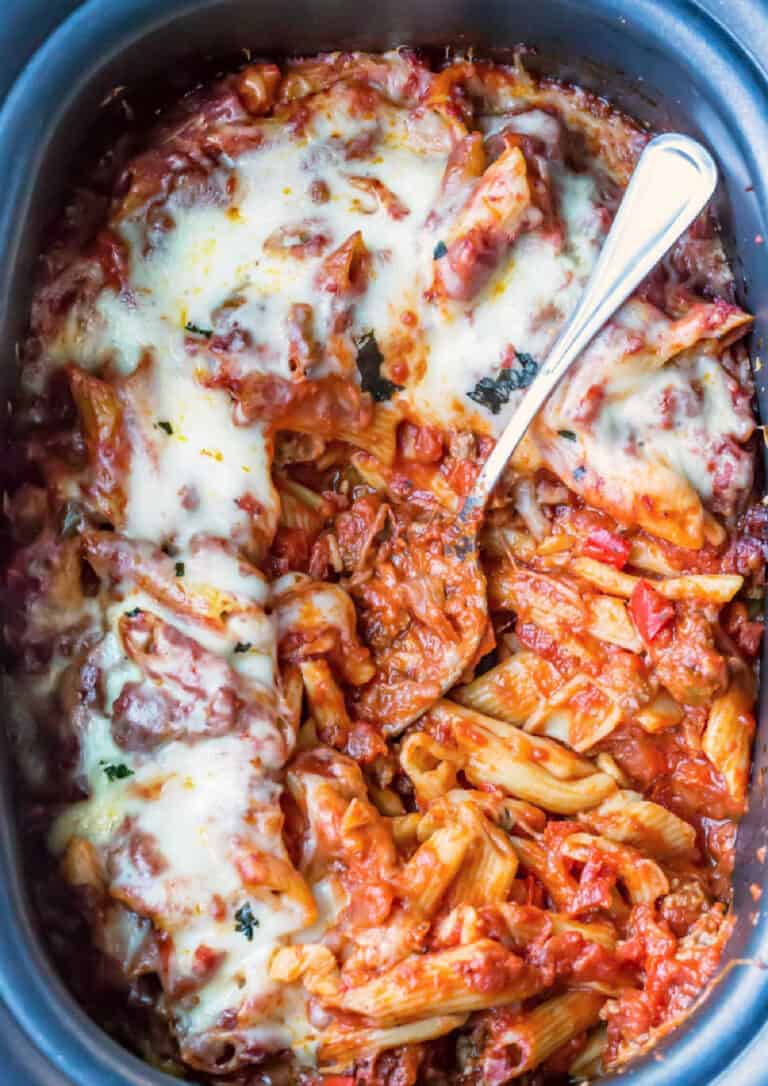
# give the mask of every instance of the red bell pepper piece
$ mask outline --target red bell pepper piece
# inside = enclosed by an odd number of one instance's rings
[[[652,642],[667,625],[674,621],[675,611],[672,603],[655,590],[650,583],[641,579],[633,592],[629,604],[629,610],[636,628],[642,639],[647,643]]]
[[[622,569],[628,560],[631,547],[630,541],[619,535],[604,528],[597,528],[591,532],[585,541],[582,550],[583,555],[613,566],[618,569]]]

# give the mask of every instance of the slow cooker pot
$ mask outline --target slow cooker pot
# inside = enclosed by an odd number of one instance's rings
[[[756,316],[752,356],[762,354],[768,323],[768,76],[756,58],[762,47],[768,59],[768,13],[763,0],[707,0],[706,6],[682,0],[421,0],[384,0],[365,9],[347,0],[92,0],[80,5],[36,53],[10,91],[0,117],[0,380],[6,393],[14,380],[14,344],[23,329],[35,258],[66,179],[71,157],[98,115],[100,104],[116,84],[137,84],[199,55],[230,55],[246,44],[259,53],[305,53],[338,48],[382,49],[400,44],[474,46],[479,53],[494,55],[521,41],[538,46],[542,67],[606,95],[629,112],[656,127],[681,129],[702,138],[714,152],[721,170],[720,217],[743,284],[742,301]],[[0,1081],[8,1086],[157,1086],[177,1081],[149,1068],[111,1041],[76,1005],[48,961],[25,894],[14,816],[12,768],[0,754],[0,1000]],[[620,1077],[625,1086],[768,1084],[768,1059],[760,1059],[768,1011],[768,869],[759,859],[768,843],[768,699],[764,684],[755,750],[751,805],[739,832],[735,881],[736,930],[727,948],[722,976],[706,1002],[666,1042]],[[76,1],[6,0],[0,43],[0,68],[12,75],[55,22],[76,7]],[[755,372],[763,418],[768,417],[768,365]]]

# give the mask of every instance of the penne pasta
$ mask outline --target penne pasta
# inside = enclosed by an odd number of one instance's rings
[[[644,730],[652,734],[675,726],[682,721],[684,714],[682,706],[666,691],[662,690],[645,706],[636,712],[634,719]]]
[[[721,605],[731,600],[743,586],[743,577],[736,575],[693,574],[676,577],[668,577],[652,582],[654,589],[666,598],[674,600],[695,600],[700,602]],[[606,564],[587,557],[579,557],[570,562],[568,568],[592,585],[609,594],[629,598],[639,583],[641,578],[621,572]]]
[[[526,531],[504,524],[494,524],[491,517],[484,527],[481,534],[481,546],[489,556],[502,559],[528,561],[532,560],[538,551],[535,539]]]
[[[303,982],[308,991],[321,998],[331,999],[339,992],[341,983],[338,965],[334,956],[330,949],[319,944],[304,944],[277,948],[271,956],[269,963],[269,974],[272,980],[287,983]]]
[[[280,681],[278,705],[278,718],[291,737],[293,743],[300,730],[303,693],[303,682],[300,669],[290,665],[283,669],[280,675]]]
[[[368,427],[348,429],[341,427],[337,429],[334,436],[375,456],[382,465],[389,466],[394,462],[396,451],[396,432],[401,415],[395,404],[390,403],[375,403],[372,419]]]
[[[564,913],[560,913],[550,910],[545,911],[510,903],[505,903],[497,906],[515,945],[523,946],[541,937],[550,929],[555,933],[570,932],[578,934],[587,941],[596,943],[608,950],[615,949],[617,938],[613,924],[597,921],[586,923],[575,920]]]
[[[631,845],[658,859],[666,859],[674,857],[691,857],[695,849],[696,835],[693,827],[668,809],[656,803],[644,799],[642,795],[633,791],[622,790],[607,799],[598,807],[587,813],[579,815],[579,819],[596,832],[614,842]]]
[[[426,1017],[429,1009],[439,1007],[446,1014],[465,1013],[493,1006],[500,1006],[528,998],[538,991],[541,982],[536,973],[494,939],[482,939],[472,943],[447,950],[411,956],[392,969],[360,986],[349,988],[329,998],[320,997],[327,1006],[349,1013],[361,1014],[383,1026],[394,1026]],[[484,975],[488,977],[487,985],[477,980]]]
[[[323,1033],[317,1049],[317,1063],[324,1074],[348,1071],[357,1059],[409,1044],[419,1044],[439,1037],[461,1027],[466,1020],[466,1015],[439,1015],[403,1025],[382,1029],[346,1029],[339,1027],[331,1027]]]
[[[463,705],[485,714],[513,724],[521,724],[540,707],[542,701],[561,685],[562,678],[553,665],[533,652],[523,650],[511,656],[472,682],[451,692],[451,698]]]
[[[308,577],[300,577],[275,596],[274,611],[276,616],[278,650],[286,662],[298,663],[305,659],[328,653],[333,655],[342,678],[354,686],[362,685],[371,679],[375,671],[369,650],[360,643],[357,632],[357,621],[353,601],[340,585],[314,581]]]
[[[507,835],[497,828],[478,812],[474,820],[477,827],[477,833],[449,891],[446,903],[449,908],[465,904],[471,906],[481,906],[505,901],[510,891],[516,875],[518,866],[517,855]]]
[[[574,1079],[580,1081],[587,1080],[598,1077],[603,1073],[603,1058],[607,1045],[607,1030],[606,1026],[600,1026],[591,1032],[585,1046],[568,1068],[569,1075]]]
[[[562,686],[552,698],[529,717],[524,726],[526,731],[558,740],[579,753],[587,751],[602,739],[608,736],[621,722],[623,715],[622,709],[596,684],[584,675],[578,675]]]
[[[630,565],[644,572],[656,573],[662,576],[673,576],[678,572],[677,568],[673,565],[663,544],[649,535],[642,534],[633,538],[628,561]]]
[[[568,569],[584,580],[601,591],[611,595],[629,598],[639,582],[640,578],[625,573],[607,564],[588,557],[577,557],[569,562]]]
[[[558,910],[566,913],[578,889],[578,884],[558,855],[550,855],[541,843],[533,840],[512,835],[511,840],[522,866],[537,877],[544,887]]]
[[[299,665],[309,708],[313,716],[318,734],[324,741],[338,747],[343,747],[351,729],[351,721],[347,712],[342,691],[335,679],[327,662],[323,659],[304,660]]]
[[[400,851],[409,851],[419,843],[419,828],[423,817],[417,813],[407,813],[400,815],[396,815],[391,818],[391,825],[394,842]]]
[[[510,757],[499,763],[493,752],[485,751],[479,754],[469,755],[465,771],[468,779],[475,784],[494,784],[513,795],[555,813],[570,815],[597,805],[616,788],[615,782],[609,776],[597,772],[588,777],[572,780],[560,779],[537,766]]]
[[[698,574],[667,578],[653,585],[666,598],[673,600],[695,600],[705,604],[721,605],[731,600],[743,586],[744,578],[738,575],[710,575]]]
[[[584,863],[589,860],[591,849],[603,853],[615,863],[622,881],[633,904],[652,903],[669,891],[669,882],[660,867],[635,849],[624,845],[617,844],[605,838],[576,833],[565,838],[561,847],[561,854],[566,858]]]
[[[604,997],[593,992],[573,991],[547,1000],[532,1010],[521,1015],[507,1026],[494,1040],[494,1050],[503,1052],[505,1065],[511,1077],[516,1077],[537,1067],[573,1037],[594,1025],[605,1001]]]
[[[416,851],[407,862],[402,872],[403,895],[410,911],[419,917],[429,917],[434,913],[440,900],[462,865],[470,847],[477,844],[469,826],[458,824],[437,829]]]
[[[621,769],[613,756],[605,752],[600,752],[597,756],[595,760],[598,769],[612,777],[621,788],[630,788],[630,783],[626,775]]]
[[[289,528],[297,528],[312,534],[318,533],[326,520],[329,511],[326,503],[321,496],[289,479],[277,479],[276,487],[280,500],[280,524]]]
[[[441,743],[425,732],[415,732],[408,736],[401,745],[400,754],[400,763],[412,781],[419,804],[425,807],[431,802],[457,786],[457,770],[463,765],[465,760],[462,753]]]
[[[642,651],[642,644],[629,616],[625,605],[622,601],[611,596],[602,595],[593,597],[590,601],[590,618],[587,628],[589,633],[597,639],[623,648],[631,652],[638,653]]]
[[[424,726],[430,728],[449,728],[459,752],[477,753],[475,741],[482,736],[485,746],[498,753],[529,761],[561,780],[580,779],[594,775],[594,765],[590,761],[567,750],[560,744],[549,739],[527,734],[524,730],[444,699],[438,702],[423,718]]]
[[[750,678],[740,670],[733,675],[729,689],[712,703],[702,741],[702,750],[725,779],[731,799],[738,805],[743,805],[745,801],[749,775],[750,751],[756,723],[752,712],[753,698],[753,685]]]
[[[592,657],[588,644],[579,641],[577,635],[585,635],[616,645],[634,652],[641,652],[642,646],[622,601],[607,595],[596,595],[582,591],[569,579],[522,570],[504,564],[491,571],[488,579],[489,601],[493,607],[512,609],[526,621],[533,622],[559,640],[568,651],[582,658]]]
[[[508,724],[493,720],[473,711],[443,700],[424,717],[426,725],[451,726],[454,738],[464,758],[464,773],[474,785],[496,785],[517,798],[557,813],[572,814],[596,805],[616,789],[615,782],[608,776],[595,771],[591,763],[572,754],[555,742],[544,737],[530,736]]]
[[[249,850],[237,857],[236,865],[244,886],[256,898],[270,900],[272,894],[280,894],[291,900],[302,910],[304,926],[309,927],[314,923],[318,915],[316,901],[306,881],[289,860],[263,851]]]
[[[405,808],[401,797],[392,789],[386,787],[382,788],[370,783],[368,789],[372,801],[381,814],[391,818],[397,818],[405,815]]]
[[[420,818],[419,829],[419,839],[424,841],[438,826],[443,825],[461,816],[460,812],[462,808],[470,807],[482,813],[486,821],[491,822],[508,833],[516,824],[533,834],[543,831],[546,823],[546,816],[544,812],[525,802],[491,792],[467,788],[456,788],[442,796],[430,805],[429,810]]]
[[[81,426],[91,470],[91,482],[87,492],[87,499],[99,517],[108,521],[116,530],[122,527],[125,514],[126,498],[122,477],[125,473],[126,462],[130,457],[130,446],[124,421],[124,407],[113,386],[75,365],[70,365],[67,369],[70,391],[81,420]]]

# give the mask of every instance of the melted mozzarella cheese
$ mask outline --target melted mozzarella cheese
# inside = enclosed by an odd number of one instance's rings
[[[194,975],[196,952],[200,946],[221,957],[221,963],[193,1000],[168,1001],[181,1037],[203,1034],[217,1026],[225,1012],[237,1013],[244,1000],[265,1001],[266,1012],[244,1029],[250,1042],[271,1048],[313,1041],[299,992],[281,992],[269,978],[267,968],[272,951],[291,934],[317,930],[328,913],[328,892],[320,890],[327,907],[310,930],[302,907],[283,895],[277,900],[267,893],[261,900],[246,890],[235,860],[241,847],[287,859],[280,833],[280,784],[260,770],[260,735],[214,737],[197,743],[173,741],[152,752],[126,752],[114,743],[108,712],[125,682],[141,678],[141,671],[123,656],[116,633],[109,633],[100,644],[95,662],[102,668],[107,694],[104,714],[91,709],[82,733],[81,774],[89,783],[90,798],[69,807],[53,824],[49,841],[53,853],[60,853],[74,836],[86,838],[110,856],[110,893],[128,902],[174,940],[168,968],[172,982]],[[255,940],[237,930],[235,912],[247,902],[255,919]],[[136,842],[148,841],[163,865],[156,870]],[[120,764],[130,770],[130,776],[112,780],[105,770]],[[114,616],[145,598],[136,594],[109,612]]]
[[[508,404],[495,416],[480,408],[467,395],[482,377],[496,376],[509,349],[529,354],[535,359],[543,358],[561,325],[576,304],[598,254],[603,235],[596,211],[595,183],[592,177],[575,175],[563,169],[553,171],[564,227],[564,241],[536,232],[521,235],[509,256],[467,312],[464,307],[452,306],[447,311],[425,310],[425,320],[430,355],[424,379],[408,393],[418,413],[445,425],[463,425],[500,434],[523,393],[511,396]]]
[[[655,343],[661,342],[671,322],[662,314],[632,300],[623,307],[589,347],[546,411],[552,429],[579,429],[581,408],[589,401],[590,390],[600,390],[599,408],[587,425],[594,439],[590,443],[591,467],[602,474],[615,475],[617,457],[624,456],[642,464],[658,464],[673,471],[692,486],[705,501],[713,500],[717,475],[726,472],[730,491],[742,492],[750,488],[752,476],[751,459],[735,446],[749,439],[755,422],[739,403],[738,387],[705,344],[688,350],[669,364],[660,365],[653,355]]]
[[[606,406],[598,418],[597,433],[603,444],[634,445],[641,459],[657,460],[676,471],[707,501],[712,499],[715,472],[728,452],[722,445],[728,436],[739,442],[747,440],[753,428],[751,421],[735,410],[728,379],[717,359],[703,353],[694,356],[685,367],[668,367],[635,375],[634,379],[617,377],[608,383]],[[739,490],[746,490],[751,483],[751,462],[746,456],[734,462],[735,477],[731,483]],[[670,405],[664,418],[665,403]]]
[[[167,200],[167,227],[148,236],[142,215],[117,225],[131,252],[130,290],[102,291],[87,321],[70,319],[50,354],[91,365],[110,358],[124,374],[132,372],[149,350],[159,361],[152,378],[153,419],[133,444],[127,532],[137,537],[177,539],[206,531],[237,539],[248,532],[248,516],[237,500],[250,493],[264,510],[265,523],[274,526],[276,499],[269,480],[268,453],[261,427],[232,428],[226,395],[201,389],[195,375],[205,360],[184,329],[238,328],[248,338],[248,350],[232,354],[240,376],[261,372],[290,377],[288,330],[290,308],[297,303],[312,305],[315,339],[324,343],[333,325],[333,299],[314,285],[322,254],[299,257],[273,243],[281,231],[292,230],[326,238],[326,254],[359,229],[373,258],[368,286],[353,306],[353,332],[374,331],[388,365],[405,362],[409,373],[396,379],[404,387],[396,398],[409,414],[443,426],[464,426],[498,435],[521,398],[517,391],[496,415],[469,397],[479,379],[496,376],[513,350],[541,360],[576,303],[595,262],[605,232],[605,214],[594,175],[574,172],[559,160],[560,124],[550,113],[535,109],[481,120],[488,138],[506,128],[541,141],[551,155],[549,170],[563,229],[561,238],[537,229],[523,232],[494,276],[470,304],[434,304],[427,298],[441,226],[427,218],[435,207],[450,145],[446,124],[435,114],[382,104],[373,116],[352,108],[343,93],[321,95],[299,135],[272,120],[263,121],[261,145],[232,159],[224,155],[214,173],[212,192],[232,194],[190,201],[183,193]],[[698,436],[677,425],[665,434],[655,428],[652,441],[659,457],[690,480],[703,498],[711,496],[715,468],[711,457],[697,455]],[[599,456],[610,458],[616,447],[615,410],[608,399],[593,428]],[[705,422],[709,434],[743,431],[743,422],[718,393],[711,394],[719,409]],[[393,218],[375,196],[356,187],[354,178],[372,178],[386,185],[409,213]],[[413,339],[403,347],[403,316],[416,316]],[[316,203],[309,194],[320,181],[328,198]],[[200,500],[194,515],[184,515],[179,503]],[[171,423],[172,437],[157,429],[156,421]],[[311,373],[319,376],[330,363],[316,362]],[[407,355],[408,346],[420,356],[415,366]],[[157,500],[144,500],[150,485]],[[641,381],[637,398],[648,399]],[[364,149],[348,156],[352,144]]]
[[[189,365],[176,367],[170,360],[152,368],[146,404],[135,419],[124,534],[134,538],[173,542],[179,551],[185,551],[192,537],[205,534],[246,542],[251,534],[251,516],[245,496],[253,497],[262,511],[261,519],[265,532],[271,536],[276,514],[276,497],[271,483],[270,466],[262,426],[236,427],[232,425],[230,399],[224,391],[203,388],[195,379]]]
[[[180,1032],[185,1036],[214,1029],[225,1012],[237,1012],[244,999],[267,1001],[268,1010],[257,1023],[246,1026],[249,1042],[279,1048],[293,1042],[292,1027],[285,1022],[282,995],[268,976],[267,965],[273,951],[285,937],[306,927],[303,909],[283,896],[278,907],[247,892],[235,862],[236,845],[247,831],[249,848],[286,858],[275,823],[279,824],[280,785],[264,777],[253,760],[259,745],[237,736],[226,736],[193,746],[183,742],[169,743],[148,758],[132,758],[132,776],[110,782],[103,766],[127,760],[110,739],[108,719],[92,718],[83,750],[91,784],[91,798],[70,808],[56,823],[51,834],[51,847],[58,852],[73,835],[83,836],[106,849],[117,838],[119,847],[112,852],[110,892],[129,903],[137,902],[139,911],[174,939],[170,969],[172,981],[194,976],[196,951],[203,946],[223,959],[191,1005],[188,1000],[173,1009]],[[235,913],[247,902],[255,921],[257,937],[250,940],[237,927]],[[150,841],[165,865],[155,871],[135,842]],[[127,818],[131,824],[124,840],[119,836]]]
[[[132,372],[148,348],[185,372],[195,367],[186,347],[185,326],[208,330],[222,319],[221,307],[229,306],[238,326],[252,338],[248,368],[289,377],[286,328],[290,307],[296,303],[311,304],[315,310],[316,334],[321,342],[329,333],[330,299],[313,285],[321,256],[296,257],[273,240],[279,231],[294,228],[325,237],[327,253],[360,229],[373,256],[372,280],[359,305],[356,318],[359,326],[384,330],[391,319],[390,307],[404,283],[412,279],[425,246],[413,244],[435,199],[445,162],[444,155],[429,155],[404,146],[395,108],[383,110],[384,133],[376,155],[346,160],[341,144],[363,137],[371,128],[370,120],[345,113],[341,106],[331,119],[317,112],[302,139],[278,126],[268,126],[264,146],[239,156],[221,182],[231,179],[234,193],[229,206],[170,206],[174,225],[145,256],[142,223],[126,223],[121,228],[132,253],[130,296],[102,292],[94,331],[103,349],[114,355],[122,372]],[[376,198],[359,190],[352,179],[372,176],[392,188],[409,213],[400,219],[392,219]],[[313,205],[308,192],[313,181],[327,185],[328,200]]]

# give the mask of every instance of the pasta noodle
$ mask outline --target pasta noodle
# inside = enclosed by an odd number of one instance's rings
[[[601,996],[587,992],[571,992],[545,1002],[507,1027],[496,1040],[495,1047],[503,1051],[505,1060],[509,1061],[511,1075],[516,1076],[536,1067],[575,1035],[594,1024],[605,1001]]]

